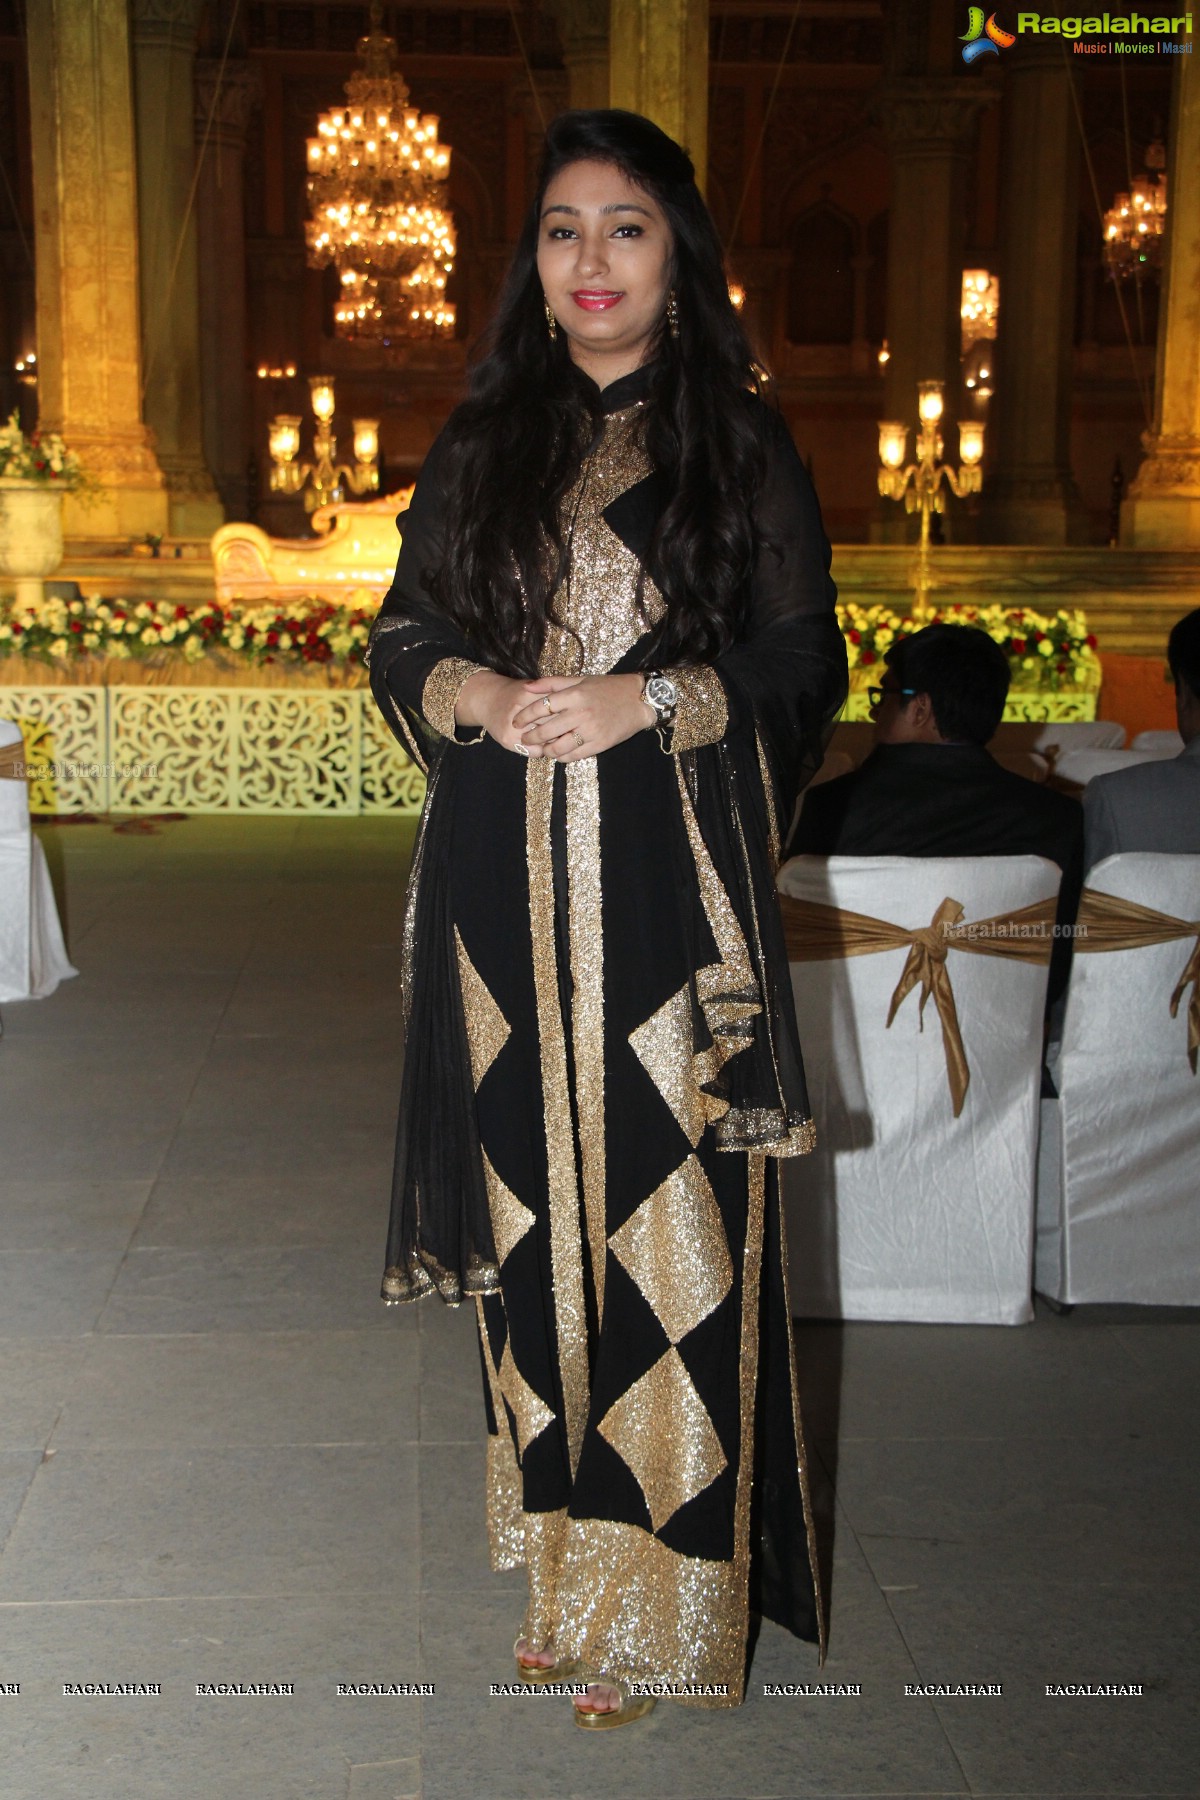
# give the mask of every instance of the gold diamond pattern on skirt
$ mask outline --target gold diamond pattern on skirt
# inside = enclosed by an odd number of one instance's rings
[[[693,1070],[693,1029],[689,989],[686,984],[631,1034],[628,1041],[693,1147],[698,1144],[707,1120],[707,1109]]]
[[[519,1452],[523,1457],[528,1446],[554,1419],[554,1414],[523,1378],[506,1343],[498,1374],[499,1387],[513,1413],[516,1422]]]
[[[610,1248],[646,1298],[674,1345],[720,1304],[732,1287],[733,1270],[720,1211],[703,1167],[694,1155],[687,1158],[608,1240]]]
[[[477,972],[455,926],[455,935],[474,1086],[477,1091],[487,1072],[509,1037],[511,1028],[483,980]]]
[[[706,1489],[728,1464],[712,1421],[674,1345],[615,1402],[598,1425],[599,1432],[631,1469],[644,1493],[654,1531],[659,1531],[680,1507]]]
[[[501,1265],[535,1222],[535,1214],[518,1199],[496,1173],[485,1152],[483,1162],[496,1255],[497,1265]]]

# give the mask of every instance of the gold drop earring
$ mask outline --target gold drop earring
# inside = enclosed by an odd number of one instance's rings
[[[674,340],[679,338],[679,319],[678,304],[675,289],[670,289],[666,309],[666,317],[668,329],[671,336]]]
[[[547,298],[544,302],[544,308],[548,332],[551,342],[557,341],[557,322],[555,314]]]

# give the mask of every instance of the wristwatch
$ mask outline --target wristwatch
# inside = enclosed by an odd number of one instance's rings
[[[679,688],[671,678],[660,671],[649,671],[646,676],[642,692],[642,699],[652,707],[656,715],[656,724],[661,746],[665,750],[669,750],[670,738],[675,724],[679,698]]]

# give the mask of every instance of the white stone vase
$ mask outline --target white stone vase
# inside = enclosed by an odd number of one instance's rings
[[[62,505],[63,490],[40,481],[0,476],[0,579],[14,587],[17,604],[39,606],[44,600],[44,579],[59,569],[63,556]]]

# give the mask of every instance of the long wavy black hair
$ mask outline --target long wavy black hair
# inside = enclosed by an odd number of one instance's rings
[[[558,513],[598,425],[597,389],[571,361],[563,331],[550,338],[536,261],[545,191],[562,168],[585,159],[610,164],[658,202],[672,231],[673,249],[669,280],[677,295],[678,336],[663,328],[649,353],[655,365],[644,414],[644,443],[668,497],[651,544],[646,568],[667,602],[647,660],[688,663],[706,661],[726,650],[737,634],[756,553],[750,510],[764,459],[746,395],[759,380],[751,349],[730,300],[721,246],[686,152],[652,122],[636,114],[616,109],[566,112],[549,126],[539,181],[465,398],[446,426],[444,480],[450,529],[444,563],[428,577],[435,599],[492,666],[517,676],[535,676],[565,558]]]

